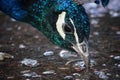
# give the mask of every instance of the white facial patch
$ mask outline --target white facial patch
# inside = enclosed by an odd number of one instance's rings
[[[74,35],[77,43],[78,45],[79,41],[78,34],[77,34],[75,26],[71,18],[70,20],[73,25],[74,29]]]
[[[64,40],[65,40],[65,37],[66,35],[62,27],[62,26],[65,22],[65,18],[66,12],[61,12],[63,13],[59,14],[58,19],[56,23],[56,28],[59,33]]]
[[[72,19],[70,19],[71,23],[73,24],[73,27],[74,27],[74,36],[75,36],[75,40],[76,40],[76,45],[71,46],[79,53],[79,51],[81,52],[82,55],[84,55],[84,56],[88,56],[88,46],[87,46],[87,43],[86,43],[84,41],[82,43],[79,43],[79,37],[78,37],[78,34],[77,34],[75,26],[73,22]],[[85,50],[83,50],[83,48],[85,46],[86,48],[84,48]],[[83,45],[85,45],[83,46]],[[85,52],[84,52],[85,51]]]

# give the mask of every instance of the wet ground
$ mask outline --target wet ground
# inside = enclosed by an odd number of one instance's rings
[[[54,45],[38,31],[29,25],[27,24],[15,21],[7,16],[1,13],[0,14],[0,52],[5,53],[7,53],[12,55],[15,57],[12,59],[5,59],[1,61],[0,62],[0,80],[83,80],[85,79],[80,79],[78,78],[83,76],[83,71],[79,68],[75,67],[76,63],[74,63],[71,65],[66,66],[65,64],[68,60],[68,58],[59,56],[59,53],[62,49]],[[106,11],[108,12],[105,12],[104,16],[96,16],[94,17],[90,15],[91,25],[91,32],[89,42],[89,48],[90,50],[91,58],[94,62],[93,66],[90,71],[90,79],[88,80],[120,80],[120,29],[120,17],[118,16],[111,16],[109,12],[111,11]],[[27,62],[34,61],[27,65],[20,62],[25,60],[23,59],[31,59]],[[51,54],[50,55],[46,55],[45,51],[53,51],[49,53]],[[75,54],[72,56],[75,57]],[[38,62],[33,62],[36,61]]]

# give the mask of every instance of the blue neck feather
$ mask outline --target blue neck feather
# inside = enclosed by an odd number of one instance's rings
[[[0,0],[0,10],[14,18],[18,20],[22,20],[27,14],[28,13],[20,8],[17,0]]]

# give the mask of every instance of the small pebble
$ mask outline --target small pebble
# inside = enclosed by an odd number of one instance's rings
[[[108,80],[109,77],[102,71],[94,71],[94,73],[98,76],[100,76],[98,77],[104,80]]]
[[[93,34],[97,36],[98,34],[99,36],[99,32],[93,32]]]
[[[26,77],[33,77],[34,78],[41,77],[41,75],[36,74],[38,73],[32,72],[28,72],[30,73],[24,73],[23,76]]]
[[[110,55],[110,58],[113,58],[114,56],[115,55]]]
[[[31,77],[31,74],[27,73],[23,74],[24,77]]]
[[[20,72],[21,73],[24,74],[22,73],[27,73],[31,71],[29,70],[25,70]]]
[[[82,80],[80,79],[74,79],[77,80]]]
[[[26,48],[27,47],[23,44],[21,44],[20,43],[19,48],[24,49],[22,48]]]
[[[114,75],[117,77],[120,77],[120,75],[118,74]]]
[[[21,30],[21,26],[20,25],[17,29],[17,30]]]
[[[35,36],[33,37],[37,39],[40,37],[37,35]]]
[[[13,44],[12,42],[11,46],[15,46],[14,42]]]
[[[113,17],[118,17],[120,14],[119,13],[114,11],[110,11],[109,14]]]
[[[120,64],[118,64],[118,68],[120,68]]]
[[[106,66],[106,64],[102,64],[102,66]]]
[[[79,70],[80,67],[80,71],[81,70],[85,69],[85,62],[81,60],[81,61],[76,62],[73,66],[76,70]]]
[[[49,75],[56,74],[54,70],[48,70],[50,71],[45,71],[41,74]]]
[[[73,77],[71,76],[65,76],[64,79],[67,80],[73,80]]]
[[[60,67],[57,69],[64,70],[70,70],[70,68],[66,67]]]
[[[90,62],[90,67],[92,67],[96,65],[97,63],[96,64],[95,60],[91,59]]]
[[[16,20],[12,18],[11,17],[11,21],[15,22]]]
[[[54,55],[54,52],[52,51],[47,51],[42,54],[45,56],[50,56]]]
[[[80,76],[78,77],[82,76],[78,73],[73,73],[73,76]]]
[[[116,60],[120,60],[120,56],[115,56],[114,59]]]
[[[120,31],[116,31],[116,34],[119,35],[120,35]]]
[[[95,19],[91,19],[91,24],[98,24],[98,20]]]
[[[117,66],[119,64],[116,63],[113,65]]]
[[[62,58],[68,58],[73,57],[77,57],[77,55],[76,54],[72,54],[71,52],[65,50],[61,50],[63,51],[60,51],[59,56]]]
[[[12,31],[14,29],[12,28],[7,28],[7,31]]]
[[[13,79],[12,80],[16,77],[12,76],[8,76],[7,79],[9,80]]]
[[[108,73],[105,75],[110,76],[113,74]]]

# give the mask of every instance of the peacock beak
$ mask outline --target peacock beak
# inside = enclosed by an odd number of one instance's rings
[[[73,49],[77,52],[81,59],[79,60],[83,60],[85,63],[87,69],[89,69],[90,62],[90,58],[88,57],[90,57],[88,49],[88,43],[85,39],[84,41],[80,43],[76,43],[78,44],[72,46]]]
[[[88,44],[87,40],[84,40],[83,42],[75,44],[76,45],[73,44],[72,48],[79,54],[82,59],[86,58],[84,57],[89,57]]]

